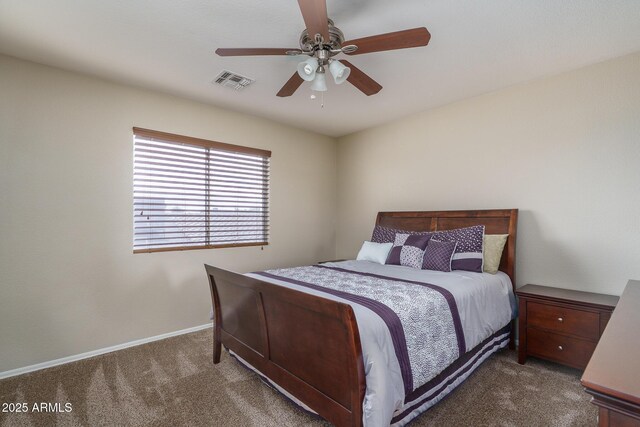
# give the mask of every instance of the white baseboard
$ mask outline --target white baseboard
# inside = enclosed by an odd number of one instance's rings
[[[198,331],[212,327],[212,323],[206,324],[185,329],[136,340],[104,348],[83,353],[53,360],[28,366],[0,372],[0,379],[11,377],[31,372],[56,366],[77,361],[88,358],[128,348],[171,337]]]

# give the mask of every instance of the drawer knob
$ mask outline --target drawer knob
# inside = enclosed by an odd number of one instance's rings
[[[564,319],[562,317],[558,317],[558,321],[561,322],[563,322]]]
[[[560,344],[558,347],[558,350],[563,351],[563,348]]]

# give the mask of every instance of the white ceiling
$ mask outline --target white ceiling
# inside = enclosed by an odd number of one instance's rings
[[[348,59],[384,86],[379,94],[367,97],[348,83],[338,86],[331,83],[324,97],[325,107],[321,110],[319,100],[310,100],[309,83],[305,83],[291,98],[279,98],[274,96],[295,70],[297,58],[272,56],[223,58],[213,54],[217,47],[269,47],[296,48],[304,25],[296,0],[0,0],[0,52],[16,57],[174,94],[277,121],[332,136],[341,136],[413,113],[522,82],[576,68],[640,50],[640,0],[407,0],[327,0],[329,16],[349,39],[423,26],[432,33],[431,43],[426,47],[353,56]],[[253,85],[240,92],[210,83],[223,68],[257,79]]]

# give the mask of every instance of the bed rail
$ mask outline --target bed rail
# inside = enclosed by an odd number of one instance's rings
[[[214,310],[214,328],[213,361],[219,364],[222,344],[327,420],[337,426],[362,426],[362,406],[365,390],[365,377],[360,338],[357,323],[352,308],[347,304],[308,294],[205,264]]]

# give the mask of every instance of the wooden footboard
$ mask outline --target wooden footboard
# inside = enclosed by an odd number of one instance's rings
[[[349,305],[283,287],[211,266],[205,265],[209,280],[214,312],[214,363],[219,363],[222,343],[265,375],[327,420],[337,426],[362,426],[362,406],[365,390],[365,377],[360,338],[357,323],[352,309]]]

